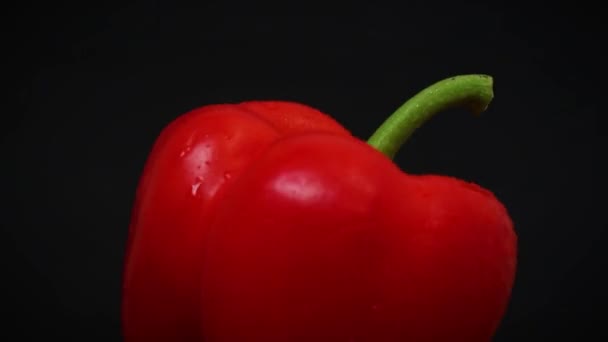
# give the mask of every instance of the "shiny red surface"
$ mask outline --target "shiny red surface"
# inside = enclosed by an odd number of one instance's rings
[[[353,136],[330,119],[313,110],[293,104],[256,102],[243,105],[208,106],[183,116],[166,128],[152,151],[142,177],[133,214],[127,258],[123,304],[123,328],[128,341],[446,341],[489,342],[506,309],[515,274],[516,238],[511,220],[502,204],[486,189],[450,177],[408,175],[397,168],[389,159]]]
[[[233,181],[247,164],[272,142],[286,135],[310,130],[330,132],[334,134],[351,135],[330,117],[310,107],[294,103],[276,101],[268,102],[251,101],[240,104],[210,105],[192,111],[177,118],[161,132],[147,160],[137,191],[128,240],[124,277],[122,314],[123,332],[126,341],[197,341],[200,337],[200,279],[202,248],[210,216],[216,204],[215,197],[224,185]]]
[[[389,160],[367,145],[349,138],[318,134],[291,138],[272,146],[223,194],[210,230],[203,265],[203,330],[207,341],[490,341],[504,313],[509,297],[515,270],[516,241],[511,222],[504,208],[488,191],[456,179],[438,176],[412,176],[404,174]]]

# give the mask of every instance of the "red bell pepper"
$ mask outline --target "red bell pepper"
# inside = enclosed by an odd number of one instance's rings
[[[183,115],[163,130],[150,154],[137,191],[129,235],[124,276],[123,309],[123,331],[126,341],[447,341],[488,342],[493,337],[508,304],[516,271],[517,238],[510,218],[503,204],[489,191],[474,184],[446,176],[405,174],[391,160],[401,145],[425,120],[448,107],[466,105],[476,112],[484,111],[493,97],[492,77],[481,75],[465,75],[443,80],[420,92],[396,111],[366,143],[356,138],[327,115],[298,103],[268,101],[206,106]]]

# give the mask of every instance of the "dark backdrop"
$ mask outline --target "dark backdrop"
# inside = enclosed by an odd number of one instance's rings
[[[183,6],[169,1],[130,1],[116,5],[108,2],[72,4],[24,2],[5,10],[5,49],[8,93],[15,107],[3,110],[2,138],[2,239],[5,263],[3,311],[8,313],[3,332],[17,332],[20,341],[41,333],[76,341],[119,341],[120,279],[128,222],[136,184],[149,149],[162,127],[180,114],[200,105],[256,99],[280,99],[304,102],[330,114],[364,140],[394,109],[420,89],[447,76],[468,73],[487,73],[495,77],[495,101],[479,119],[457,109],[439,115],[418,131],[395,160],[407,172],[448,174],[476,182],[494,191],[512,213],[520,241],[519,267],[512,301],[495,341],[550,341],[560,336],[590,342],[592,333],[605,334],[597,313],[605,311],[606,219],[599,157],[603,155],[599,104],[605,94],[600,79],[603,61],[600,11],[578,2],[539,7],[512,3],[405,2],[386,5],[370,2],[334,8],[309,8],[304,4],[279,7],[229,2]]]

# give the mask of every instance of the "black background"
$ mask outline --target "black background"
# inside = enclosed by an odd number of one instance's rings
[[[7,202],[2,206],[2,242],[6,247],[3,311],[10,315],[3,332],[16,332],[19,341],[42,334],[74,341],[119,341],[120,286],[123,252],[134,190],[147,154],[160,129],[183,112],[205,104],[260,99],[283,99],[306,103],[330,114],[363,140],[403,101],[431,83],[456,74],[487,73],[495,78],[495,98],[487,112],[477,118],[458,108],[437,116],[420,129],[401,151],[395,161],[407,172],[448,174],[479,183],[495,192],[511,212],[519,238],[519,269],[511,303],[495,341],[542,341],[565,337],[587,342],[606,334],[598,314],[605,310],[606,226],[600,158],[603,154],[599,105],[605,95],[600,81],[603,71],[601,11],[579,2],[553,3],[548,8],[510,2],[430,2],[359,3],[341,7],[308,7],[305,3],[279,6],[230,2],[186,4],[164,1],[96,2],[35,4],[27,1],[5,10],[5,50],[8,87],[14,110],[6,111],[1,130],[3,193]]]

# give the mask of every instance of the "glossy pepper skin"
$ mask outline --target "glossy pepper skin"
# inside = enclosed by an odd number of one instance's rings
[[[406,174],[377,149],[357,139],[326,115],[310,107],[290,102],[250,102],[237,105],[204,106],[177,119],[164,130],[149,156],[137,192],[128,241],[123,291],[123,330],[126,341],[341,341],[490,342],[507,307],[515,275],[517,240],[511,220],[504,206],[492,193],[476,185],[447,176]]]
[[[514,275],[515,238],[511,221],[504,208],[491,193],[475,185],[445,176],[414,176],[403,173],[388,159],[364,143],[350,138],[327,134],[310,134],[290,138],[273,145],[258,158],[223,194],[211,227],[203,261],[203,333],[208,341],[490,341],[505,310]]]
[[[249,101],[238,104],[209,105],[191,111],[177,118],[163,130],[154,145],[145,165],[138,187],[130,225],[123,279],[122,328],[125,341],[199,341],[201,337],[200,296],[201,260],[205,235],[210,225],[209,219],[217,204],[217,194],[224,185],[233,181],[248,163],[273,142],[285,136],[308,131],[320,131],[339,135],[350,136],[349,132],[331,118],[317,110],[300,104],[283,101]]]

